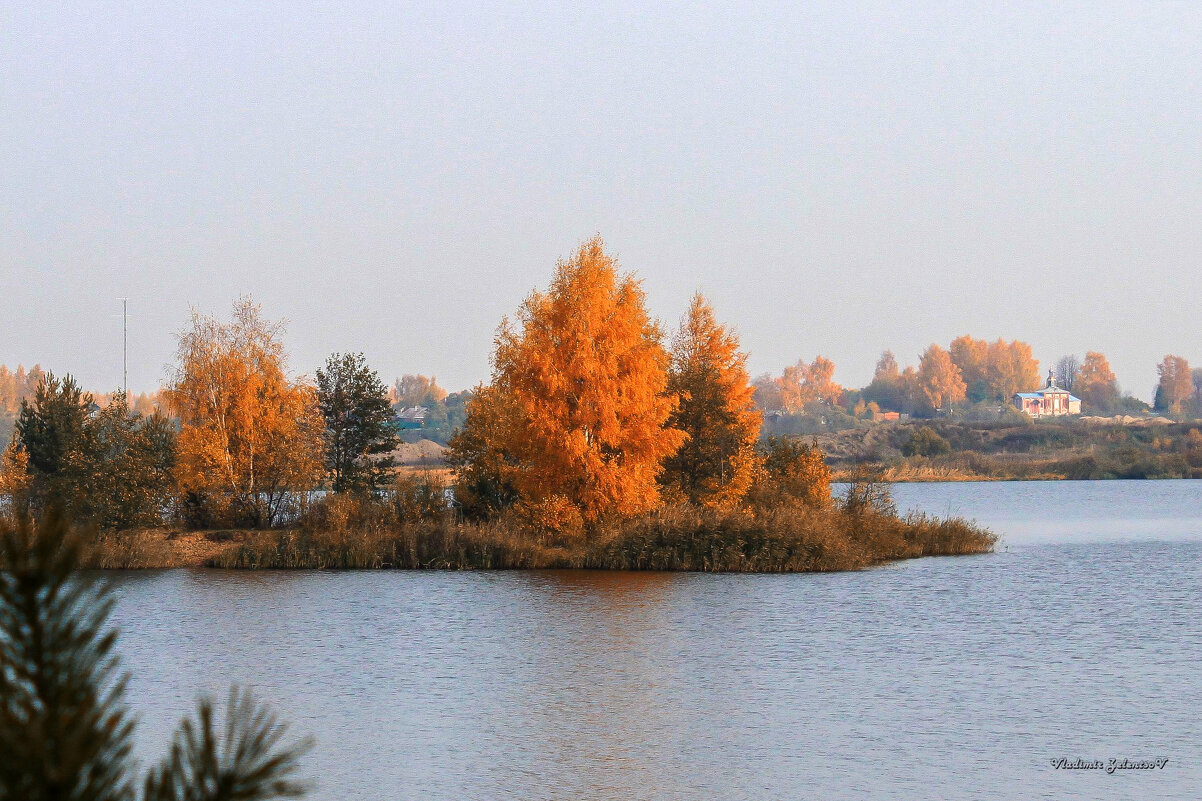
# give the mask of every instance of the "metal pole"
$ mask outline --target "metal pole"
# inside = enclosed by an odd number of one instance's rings
[[[128,380],[127,357],[127,298],[122,298],[123,306],[123,391],[126,397],[126,402],[128,405]]]

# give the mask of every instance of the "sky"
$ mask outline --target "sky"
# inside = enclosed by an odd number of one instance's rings
[[[1061,355],[1099,349],[1108,356],[1123,388],[1149,400],[1159,359],[1172,351],[1202,364],[1197,308],[1202,297],[1202,4],[1190,3],[604,3],[186,2],[22,3],[0,0],[0,364],[40,363],[101,392],[121,386],[121,300],[128,296],[130,391],[151,391],[163,383],[189,309],[225,315],[236,298],[250,294],[271,318],[285,318],[292,369],[311,374],[331,352],[362,351],[386,381],[405,373],[433,374],[451,391],[486,380],[495,327],[583,240],[599,232],[623,268],[640,276],[653,314],[672,327],[698,289],[739,333],[756,375],[821,354],[834,360],[841,384],[862,386],[883,348],[912,364],[927,345],[963,335],[1028,340],[1045,369]]]

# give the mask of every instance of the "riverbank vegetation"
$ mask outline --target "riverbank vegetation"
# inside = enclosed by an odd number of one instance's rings
[[[324,498],[301,525],[250,537],[246,543],[226,549],[207,563],[219,567],[296,568],[519,569],[552,568],[766,572],[828,571],[857,569],[886,561],[924,556],[982,553],[996,542],[992,534],[966,521],[914,515],[899,518],[890,508],[874,505],[851,512],[844,503],[815,507],[793,497],[761,498],[752,503],[724,510],[683,503],[662,506],[638,515],[616,519],[584,531],[561,527],[519,511],[491,520],[463,524],[436,508],[415,520],[391,505],[345,497]]]
[[[760,438],[762,417],[738,341],[700,294],[671,338],[648,314],[642,288],[592,239],[558,266],[548,291],[533,293],[498,333],[491,381],[473,390],[449,449],[450,483],[395,470],[391,455],[400,438],[391,422],[389,390],[358,354],[333,354],[313,384],[289,374],[279,325],[266,320],[249,300],[238,301],[229,320],[197,314],[179,335],[178,355],[162,398],[168,413],[137,414],[119,392],[101,405],[71,380],[47,374],[21,406],[14,437],[0,462],[0,494],[11,517],[37,517],[57,507],[98,532],[91,559],[98,567],[138,566],[173,560],[236,567],[411,567],[480,568],[540,567],[776,571],[853,569],[895,558],[988,551],[995,538],[967,522],[898,516],[885,494],[859,479],[845,497],[832,497],[830,469],[818,444],[793,437]],[[396,391],[437,394],[435,383],[415,380]],[[165,534],[179,530],[208,532],[204,539]],[[818,364],[809,366],[810,378],[830,372]]]
[[[844,478],[869,465],[883,481],[1014,480],[1064,480],[1202,478],[1202,425],[1135,418],[1062,418],[1058,419],[979,422],[939,420],[861,427],[816,436],[837,478]]]

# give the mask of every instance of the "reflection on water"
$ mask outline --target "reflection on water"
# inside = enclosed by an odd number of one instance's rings
[[[1023,510],[1043,509],[1044,518],[1025,522],[1062,535],[989,556],[918,560],[859,573],[785,576],[700,575],[563,571],[490,573],[172,572],[121,574],[118,614],[142,743],[163,742],[175,719],[190,708],[196,687],[220,692],[231,682],[249,683],[320,744],[308,763],[320,799],[348,799],[1195,798],[1202,792],[1202,765],[1195,757],[1202,733],[1195,711],[1202,705],[1197,655],[1202,644],[1202,542],[1091,538],[1081,520],[1104,520],[1093,501],[1063,496],[1052,520],[1045,498],[1029,485],[923,487],[929,503],[981,504],[957,511],[1015,521]],[[1154,773],[1112,775],[1052,770],[1050,759],[1170,758],[1169,767]],[[1168,499],[1174,521],[1197,499],[1193,484],[1158,482],[1158,493],[1175,484],[1186,497]],[[1116,496],[1117,517],[1129,521],[1140,512],[1130,489],[1112,482]],[[1010,508],[998,487],[1015,487]]]

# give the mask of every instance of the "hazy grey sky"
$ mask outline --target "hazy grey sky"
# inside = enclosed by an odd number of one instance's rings
[[[672,4],[650,11],[641,4],[488,3],[210,2],[15,3],[0,3],[0,363],[40,362],[100,390],[120,384],[120,296],[130,297],[130,384],[135,392],[159,386],[190,305],[224,313],[239,294],[252,294],[272,317],[286,317],[293,368],[311,373],[330,351],[362,350],[387,380],[404,372],[434,373],[451,390],[486,379],[494,329],[581,239],[600,231],[625,267],[642,277],[654,313],[673,324],[693,291],[701,288],[742,335],[754,372],[776,371],[800,357],[830,356],[843,384],[864,384],[882,348],[912,362],[926,345],[963,335],[1028,339],[1045,367],[1064,352],[1106,352],[1123,386],[1149,398],[1157,361],[1168,351],[1202,362],[1197,314],[1202,286],[1202,5],[1195,3],[896,3]]]

